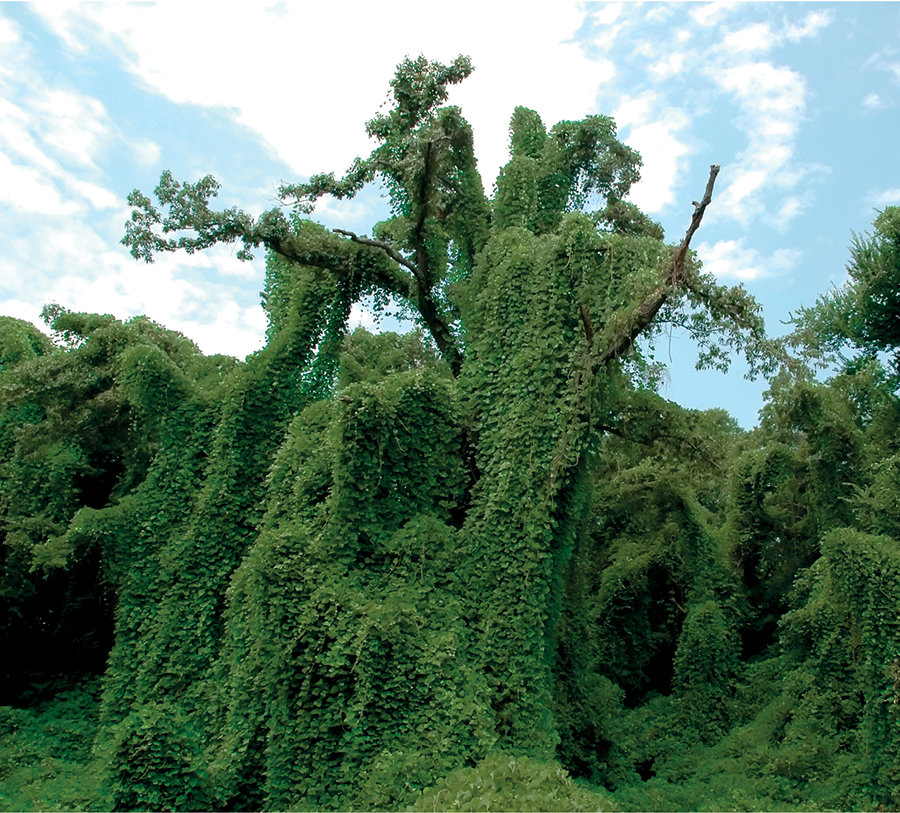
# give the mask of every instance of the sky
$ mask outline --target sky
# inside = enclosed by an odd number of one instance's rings
[[[449,95],[474,128],[476,154],[487,191],[507,158],[509,117],[517,104],[535,109],[547,125],[598,113],[614,117],[620,138],[643,155],[642,177],[629,198],[664,226],[669,242],[680,242],[713,163],[722,165],[712,202],[692,246],[720,284],[742,284],[760,301],[770,334],[784,334],[790,314],[845,280],[851,235],[869,230],[877,210],[900,202],[900,3],[668,3],[460,2],[430,7],[404,2],[251,2],[220,4],[183,0],[154,3],[0,3],[0,314],[31,320],[44,328],[39,312],[46,303],[125,318],[143,314],[194,339],[204,352],[245,356],[263,346],[266,321],[259,302],[264,280],[264,258],[242,264],[231,245],[194,255],[167,254],[150,266],[134,260],[120,243],[130,211],[125,198],[135,187],[149,194],[165,168],[186,182],[212,173],[222,185],[218,204],[258,214],[277,205],[276,186],[328,171],[342,172],[372,149],[363,125],[385,103],[395,66],[408,55],[449,62],[459,53],[471,56],[476,71]],[[727,374],[693,371],[697,352],[690,339],[674,331],[657,345],[657,357],[670,365],[664,396],[689,408],[725,407],[746,429],[755,425],[767,383],[745,381],[741,362]],[[388,212],[375,187],[349,202],[322,201],[313,217],[326,225],[365,233]],[[371,316],[357,307],[352,322],[371,326]]]

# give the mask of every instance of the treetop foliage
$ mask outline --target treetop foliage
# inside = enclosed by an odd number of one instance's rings
[[[606,116],[590,116],[579,122],[560,122],[548,131],[536,112],[517,107],[511,121],[511,161],[499,174],[495,199],[488,200],[476,165],[471,130],[457,107],[438,107],[447,97],[447,87],[467,77],[473,67],[465,56],[446,66],[420,58],[402,62],[392,83],[394,108],[370,120],[368,130],[380,143],[367,159],[357,159],[341,180],[330,173],[314,176],[306,183],[281,185],[278,195],[293,211],[274,208],[256,218],[235,208],[217,212],[209,207],[219,184],[209,176],[194,184],[178,182],[166,171],[155,192],[160,208],[137,189],[128,199],[134,210],[123,241],[136,258],[151,261],[157,252],[202,250],[220,242],[242,242],[238,256],[246,260],[259,245],[290,263],[314,267],[340,281],[352,301],[369,294],[398,300],[428,333],[456,375],[463,363],[465,327],[460,320],[461,294],[490,235],[517,225],[538,236],[555,232],[568,212],[579,211],[596,200],[602,205],[591,215],[606,233],[662,243],[662,230],[623,198],[639,177],[640,156],[616,139],[615,124]],[[671,265],[668,256],[659,256],[642,297],[618,320],[624,334],[598,354],[624,355],[637,335],[650,329],[660,307],[667,306],[662,318],[684,326],[707,348],[700,362],[727,367],[727,348],[746,353],[754,373],[773,368],[779,350],[766,340],[758,309],[741,289],[725,289],[697,273],[686,253],[689,239]],[[388,189],[393,217],[375,226],[372,238],[337,229],[331,231],[305,218],[324,194],[350,199],[378,176]],[[278,296],[267,282],[266,300]]]
[[[888,207],[875,218],[872,235],[854,235],[850,248],[851,261],[847,267],[848,279],[844,285],[822,296],[812,308],[801,308],[792,321],[796,325],[794,343],[806,349],[807,358],[826,366],[834,363],[857,364],[861,357],[870,357],[879,353],[887,353],[895,376],[900,376],[900,229],[900,207]],[[849,347],[857,352],[857,359],[851,360],[843,355],[842,350]]]

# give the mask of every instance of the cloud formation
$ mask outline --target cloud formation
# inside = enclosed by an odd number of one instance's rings
[[[356,156],[372,150],[364,131],[364,120],[378,112],[397,64],[408,55],[450,61],[461,52],[472,57],[476,70],[472,77],[451,92],[451,103],[459,104],[476,132],[476,152],[488,190],[507,157],[509,120],[515,103],[536,109],[549,126],[561,119],[581,117],[591,111],[597,85],[606,79],[612,66],[589,63],[576,44],[565,44],[582,21],[577,7],[560,5],[549,15],[511,14],[508,7],[463,0],[437,24],[412,2],[353,4],[352,13],[336,28],[334,9],[319,5],[274,4],[263,13],[242,14],[239,25],[231,13],[211,14],[206,3],[156,4],[87,4],[66,1],[36,8],[71,49],[83,49],[96,39],[121,53],[128,69],[150,87],[174,102],[233,108],[238,121],[258,132],[285,163],[302,176],[324,171],[343,172]],[[198,32],[216,47],[198,48]]]
[[[887,206],[891,206],[900,205],[900,187],[893,187],[872,195],[872,205],[879,208]]]
[[[731,178],[719,198],[720,206],[733,218],[744,224],[763,213],[765,209],[762,193],[769,188],[792,189],[799,175],[791,165],[796,140],[805,106],[806,84],[802,76],[789,68],[775,66],[769,62],[750,62],[712,73],[715,81],[736,100],[740,110],[737,122],[748,138],[748,146],[738,157],[737,165],[729,168]]]
[[[635,97],[624,97],[612,114],[618,126],[627,132],[627,143],[640,152],[643,162],[641,173],[642,179],[631,191],[630,200],[647,213],[655,214],[674,200],[674,189],[679,177],[682,164],[680,159],[689,153],[689,147],[678,138],[678,133],[688,125],[689,119],[684,110],[676,107],[664,107],[657,93],[649,90]]]
[[[787,248],[778,249],[767,257],[763,257],[757,249],[748,247],[743,237],[738,239],[721,240],[711,244],[702,241],[696,248],[697,253],[703,264],[703,272],[712,274],[719,281],[732,281],[747,282],[784,274],[795,268],[802,256],[802,251]]]
[[[615,116],[621,138],[643,154],[642,178],[630,198],[672,231],[682,232],[712,161],[723,166],[701,235],[707,268],[724,280],[757,281],[798,272],[801,257],[793,248],[812,218],[821,216],[819,182],[838,183],[844,155],[820,149],[815,160],[836,162],[829,176],[813,162],[809,144],[824,135],[823,112],[846,102],[820,83],[812,61],[822,58],[818,40],[844,35],[847,12],[799,5],[590,3],[557,5],[547,14],[514,13],[503,4],[461,2],[435,24],[410,2],[353,3],[338,22],[332,10],[277,1],[236,13],[225,7],[212,16],[206,3],[90,4],[62,0],[53,4],[0,6],[0,237],[7,249],[0,267],[0,309],[18,315],[55,297],[65,306],[112,312],[122,318],[142,312],[199,340],[204,349],[244,355],[262,342],[265,315],[257,305],[263,263],[240,264],[229,246],[210,254],[165,256],[154,267],[139,266],[118,243],[128,214],[123,191],[153,183],[163,165],[192,180],[210,171],[223,182],[221,204],[257,213],[274,205],[275,180],[301,180],[312,172],[345,170],[355,156],[371,151],[363,126],[383,102],[396,64],[407,54],[448,61],[461,52],[473,56],[474,76],[450,91],[475,130],[476,148],[487,192],[507,154],[509,116],[517,103],[536,109],[547,125],[597,112]],[[886,128],[895,110],[896,50],[871,35],[853,54],[857,68],[868,68],[872,86],[854,86],[846,114]],[[323,200],[316,218],[360,231],[381,217],[377,188],[348,203]],[[855,175],[860,185],[847,197],[854,212],[900,202],[883,173],[871,178]],[[86,78],[101,60],[117,84],[104,86],[104,77]],[[219,137],[226,134],[239,146],[226,153]],[[155,110],[173,118],[157,127]],[[364,306],[353,317],[369,323]]]
[[[690,168],[694,156],[703,151],[707,127],[699,122],[713,113],[721,121],[723,110],[736,109],[732,124],[744,145],[733,153],[714,156],[723,167],[713,220],[733,219],[745,228],[760,218],[782,229],[807,205],[808,194],[797,187],[810,170],[794,161],[798,136],[804,122],[808,91],[804,75],[772,57],[776,47],[815,36],[830,24],[833,16],[829,11],[811,11],[795,21],[786,17],[779,26],[768,20],[748,20],[745,7],[728,2],[693,6],[687,14],[672,6],[604,5],[590,15],[591,31],[585,51],[608,59],[617,65],[616,77],[601,89],[601,96],[610,104],[624,140],[641,152],[646,162],[641,181],[632,192],[632,200],[650,213],[661,213],[696,191],[677,193],[684,180],[698,173]]]
[[[3,63],[13,67],[0,76],[0,199],[18,212],[49,216],[67,215],[92,209],[109,209],[117,204],[116,195],[101,184],[102,175],[94,160],[109,143],[112,133],[106,109],[99,100],[64,87],[50,87],[30,65],[28,47],[19,35],[12,21],[0,18],[0,53]]]

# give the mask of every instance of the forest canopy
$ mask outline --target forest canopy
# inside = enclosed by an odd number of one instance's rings
[[[661,227],[626,199],[642,165],[605,115],[547,125],[522,106],[511,113],[509,157],[489,197],[477,169],[471,129],[446,92],[472,72],[467,57],[445,65],[421,58],[404,60],[391,83],[393,107],[365,124],[377,147],[340,177],[331,172],[279,188],[280,206],[259,215],[215,209],[216,179],[182,182],[166,171],[151,196],[134,191],[124,242],[137,260],[235,242],[242,258],[264,251],[267,346],[245,360],[204,355],[191,340],[154,322],[45,307],[49,336],[29,323],[0,316],[0,574],[4,660],[0,702],[0,803],[5,809],[300,810],[896,809],[900,804],[900,403],[900,209],[888,207],[852,245],[848,283],[797,314],[787,341],[767,338],[759,307],[743,288],[725,288],[703,271],[689,244],[714,196],[714,165],[680,244],[667,243]],[[672,324],[685,328],[701,347],[697,365],[725,370],[737,354],[770,383],[759,427],[746,433],[722,410],[686,410],[658,395],[660,368],[640,344]],[[315,203],[327,195],[343,200],[380,181],[389,197],[390,217],[362,235],[315,222]],[[402,308],[417,327],[405,335],[348,330],[350,308],[366,299]]]

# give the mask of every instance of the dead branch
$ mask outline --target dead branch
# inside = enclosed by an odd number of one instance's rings
[[[599,355],[597,362],[601,365],[615,358],[619,358],[629,350],[637,337],[652,321],[672,292],[686,283],[684,267],[691,239],[700,226],[704,212],[711,201],[714,184],[720,169],[720,165],[711,165],[709,177],[703,197],[699,203],[694,203],[694,211],[691,222],[684,239],[673,259],[672,264],[663,284],[657,288],[642,302],[635,309],[630,328],[625,332],[614,338],[610,345]]]

